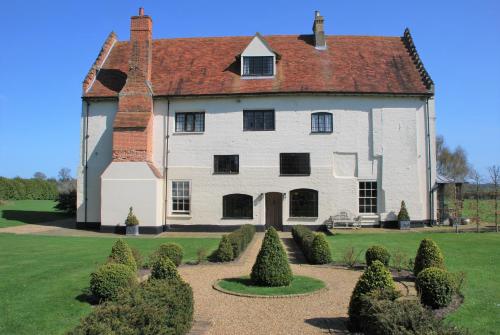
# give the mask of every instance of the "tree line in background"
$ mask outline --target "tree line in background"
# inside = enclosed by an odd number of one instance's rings
[[[487,175],[483,175],[468,162],[467,154],[463,148],[458,146],[454,149],[450,149],[446,144],[442,136],[436,136],[437,165],[437,172],[442,175],[458,182],[465,182],[462,198],[471,200],[469,209],[476,215],[472,218],[476,223],[479,232],[480,213],[481,209],[480,200],[493,200],[493,212],[497,233],[499,230],[499,216],[498,203],[500,176],[500,165],[493,165],[489,167]]]
[[[0,200],[57,200],[58,204],[55,206],[59,209],[72,213],[76,212],[76,181],[71,175],[71,170],[67,168],[62,168],[59,172],[57,178],[48,178],[43,172],[36,172],[32,178],[19,178],[21,177],[10,178],[0,177]]]

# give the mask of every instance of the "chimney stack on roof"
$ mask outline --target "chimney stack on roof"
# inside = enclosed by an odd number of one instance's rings
[[[326,48],[326,42],[324,28],[324,17],[322,16],[321,15],[319,11],[315,11],[315,16],[313,26],[314,38],[315,44],[315,48],[319,50],[325,50]]]

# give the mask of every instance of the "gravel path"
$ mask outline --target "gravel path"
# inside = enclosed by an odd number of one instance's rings
[[[306,297],[270,299],[237,297],[219,292],[212,288],[213,282],[218,279],[249,274],[263,239],[263,233],[257,233],[253,241],[241,258],[235,262],[223,265],[215,264],[192,266],[184,266],[179,269],[183,278],[190,283],[194,291],[195,301],[195,320],[199,323],[210,324],[209,329],[205,332],[197,330],[196,334],[253,334],[346,334],[345,323],[347,312],[347,308],[352,290],[361,272],[348,270],[333,267],[302,265],[301,253],[297,252],[289,234],[280,234],[289,254],[291,264],[294,274],[305,275],[321,279],[327,284],[328,290]]]

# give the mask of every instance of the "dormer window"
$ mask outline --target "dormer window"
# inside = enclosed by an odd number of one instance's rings
[[[240,59],[241,67],[241,77],[245,79],[272,79],[276,74],[276,62],[280,59],[280,55],[274,51],[260,34],[256,33],[254,37],[244,50],[238,57]]]
[[[242,76],[274,76],[274,56],[244,56],[243,59],[243,70]]]

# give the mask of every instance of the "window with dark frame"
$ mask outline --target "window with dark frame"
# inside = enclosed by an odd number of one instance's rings
[[[377,213],[377,181],[360,181],[359,184],[359,213]]]
[[[172,213],[177,214],[190,214],[190,181],[172,181]]]
[[[214,174],[239,174],[239,155],[214,155]]]
[[[318,191],[310,189],[297,189],[290,191],[290,217],[318,217]]]
[[[175,113],[175,132],[204,132],[205,128],[205,112],[189,112],[187,113]]]
[[[274,56],[243,56],[243,76],[255,77],[262,76],[274,76]]]
[[[243,110],[243,129],[246,131],[260,131],[275,130],[275,110]]]
[[[280,153],[280,175],[286,176],[287,175],[297,176],[304,175],[310,175],[310,153]]]
[[[314,133],[331,133],[333,130],[333,118],[331,113],[323,112],[319,112],[317,113],[313,113],[311,116],[311,132]]]
[[[223,196],[223,218],[242,219],[253,219],[253,200],[252,196],[243,194],[231,194]]]

